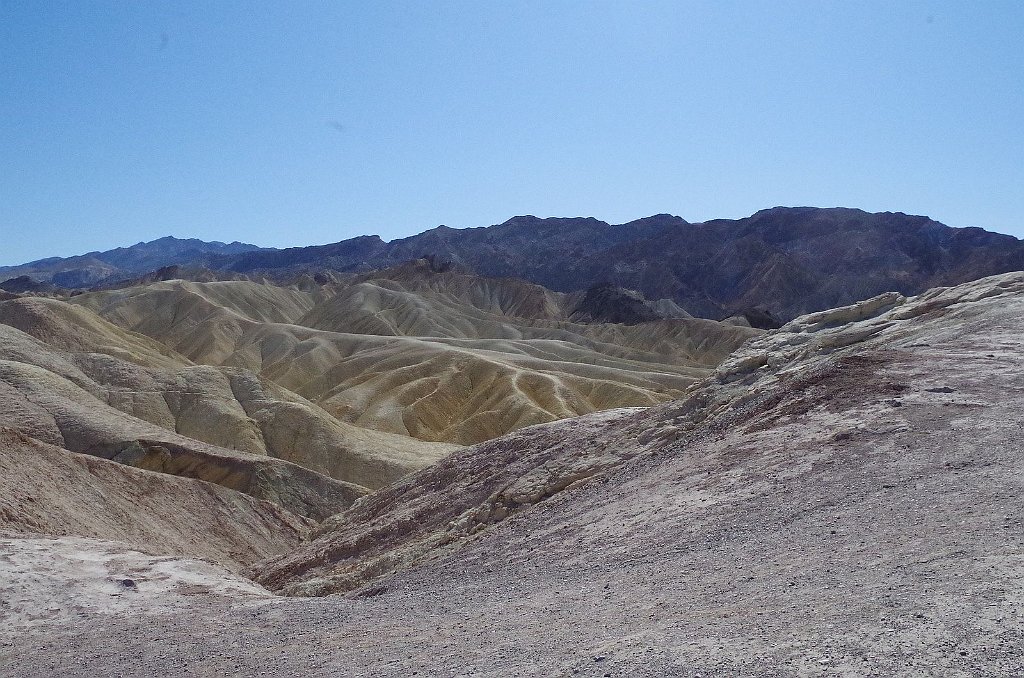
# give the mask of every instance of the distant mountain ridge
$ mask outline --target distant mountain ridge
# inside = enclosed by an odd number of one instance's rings
[[[114,282],[145,274],[167,266],[182,264],[200,266],[212,255],[231,256],[262,249],[257,246],[239,242],[225,243],[217,241],[209,242],[193,238],[183,239],[167,236],[156,240],[105,251],[96,251],[72,257],[51,257],[19,265],[0,267],[0,279],[6,280],[23,276],[27,276],[39,282],[48,282],[63,288],[89,287],[106,281]]]
[[[803,313],[842,305],[889,290],[907,294],[1024,268],[1024,243],[1016,238],[975,228],[952,228],[926,217],[887,212],[875,214],[848,208],[779,207],[763,210],[743,219],[690,223],[677,216],[659,214],[615,226],[591,217],[547,218],[520,215],[495,226],[461,229],[441,226],[410,237],[385,242],[377,236],[361,236],[331,244],[275,250],[239,244],[208,248],[195,255],[165,251],[146,257],[138,246],[88,256],[113,268],[103,275],[71,280],[78,272],[66,270],[68,260],[45,260],[39,271],[62,270],[47,279],[62,286],[87,286],[129,278],[172,264],[285,281],[299,275],[327,271],[355,273],[377,270],[420,258],[458,264],[485,276],[521,278],[561,292],[583,291],[602,284],[637,291],[647,299],[669,299],[690,315],[716,319],[738,316],[787,320]],[[36,274],[28,266],[0,269],[0,278]],[[128,275],[120,262],[114,251],[136,268]],[[143,271],[141,262],[161,261]]]

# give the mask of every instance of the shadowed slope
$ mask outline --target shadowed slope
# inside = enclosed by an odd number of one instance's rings
[[[155,554],[206,558],[236,570],[258,559],[295,547],[313,524],[270,502],[261,501],[218,485],[134,469],[124,465],[48,445],[13,430],[0,428],[0,530],[59,536],[68,535],[116,540],[126,546]]]
[[[42,298],[23,298],[0,303],[0,323],[20,330],[31,335],[53,349],[60,351],[101,353],[142,366],[163,369],[175,369],[192,365],[191,361],[169,349],[164,344],[137,333],[126,332],[80,307],[54,299]]]

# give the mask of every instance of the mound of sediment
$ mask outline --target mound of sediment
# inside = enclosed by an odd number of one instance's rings
[[[121,330],[84,309],[55,300],[21,299],[0,303],[0,424],[20,431],[40,441],[73,451],[91,454],[144,468],[208,481],[279,504],[300,515],[322,519],[371,490],[436,460],[451,449],[345,425],[315,405],[245,370],[194,365],[185,357],[146,337]]]
[[[677,397],[756,330],[696,319],[672,319],[632,326],[611,323],[579,324],[568,321],[577,300],[519,280],[481,278],[456,269],[434,270],[428,262],[416,262],[387,272],[369,274],[307,290],[241,281],[205,283],[173,281],[142,287],[80,295],[72,300],[124,329],[157,340],[195,363],[246,368],[318,405],[338,420],[368,429],[433,441],[467,444],[482,441],[528,425],[616,407],[647,406]]]

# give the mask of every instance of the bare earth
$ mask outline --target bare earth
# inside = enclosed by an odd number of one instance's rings
[[[269,597],[256,589],[230,594],[232,575],[206,573],[207,590],[190,593],[162,583],[138,583],[129,607],[115,595],[103,606],[97,582],[123,579],[131,564],[108,558],[102,571],[57,563],[46,572],[66,592],[70,578],[90,604],[28,619],[17,604],[0,608],[0,665],[9,676],[271,675],[429,676],[1014,675],[1024,674],[1024,443],[1024,349],[1024,274],[1008,274],[907,300],[895,295],[802,319],[748,343],[681,400],[645,410],[626,410],[538,426],[464,450],[366,499],[320,526],[313,541],[250,570],[268,588],[294,592],[348,591],[320,598]],[[522,475],[490,486],[477,469],[502,447],[522,464]],[[7,563],[24,566],[26,546],[0,540]],[[374,512],[379,531],[351,521],[360,512]],[[3,576],[0,593],[9,602],[19,579]],[[430,483],[440,469],[463,482]],[[47,550],[67,553],[64,537]],[[432,514],[448,511],[454,519],[430,520]],[[566,484],[566,468],[583,474]]]

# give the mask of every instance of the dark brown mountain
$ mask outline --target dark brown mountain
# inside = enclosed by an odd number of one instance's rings
[[[0,282],[0,290],[8,293],[15,294],[31,293],[34,294],[50,294],[58,292],[67,292],[50,283],[37,281],[27,275],[23,275]]]
[[[671,299],[686,311],[700,317],[754,316],[763,326],[810,311],[839,306],[889,290],[913,294],[934,286],[956,284],[988,275],[1024,268],[1024,243],[1014,237],[972,228],[951,228],[926,217],[895,213],[872,213],[844,208],[776,207],[739,220],[714,220],[695,225],[665,213],[616,226],[591,218],[540,218],[524,215],[487,228],[453,229],[442,226],[411,237],[386,243],[375,237],[362,237],[326,246],[255,252],[214,262],[235,272],[271,274],[321,268],[349,271],[382,268],[422,256],[461,264],[483,275],[522,278],[559,291],[579,291],[604,283],[639,291],[646,299]]]
[[[988,275],[1024,268],[1024,244],[1015,238],[974,228],[954,229],[924,217],[893,213],[870,213],[849,209],[773,208],[740,220],[718,220],[697,224],[666,227],[654,237],[630,241],[572,265],[574,274],[584,280],[616,272],[619,284],[637,289],[649,298],[670,298],[694,315],[712,317],[749,313],[753,309],[786,319],[810,311],[839,306],[886,291],[914,294],[935,286],[956,284]]]
[[[664,319],[669,316],[664,315],[657,310],[652,303],[645,299],[637,292],[607,284],[601,284],[588,289],[580,302],[571,313],[570,319],[576,322],[606,322],[632,325]]]
[[[419,258],[462,266],[485,276],[521,278],[563,292],[585,291],[597,285],[634,290],[647,299],[669,299],[691,315],[715,319],[743,315],[753,326],[768,327],[806,312],[843,305],[890,290],[913,295],[931,287],[957,284],[989,275],[1024,269],[1024,244],[1016,238],[975,228],[951,228],[926,217],[895,213],[870,213],[848,208],[775,207],[738,220],[715,220],[693,224],[665,213],[615,226],[593,218],[546,218],[520,216],[490,227],[455,229],[442,226],[408,238],[385,242],[376,236],[363,236],[323,246],[237,252],[224,249],[162,256],[161,265],[200,266],[232,276],[238,274],[288,281],[301,274],[348,273],[378,270]],[[42,262],[50,277],[37,277],[31,265],[7,270],[69,287],[76,286],[75,276],[108,284],[140,275],[124,273],[123,252],[88,255],[103,271],[51,273],[67,263]],[[156,259],[134,255],[133,266]]]

